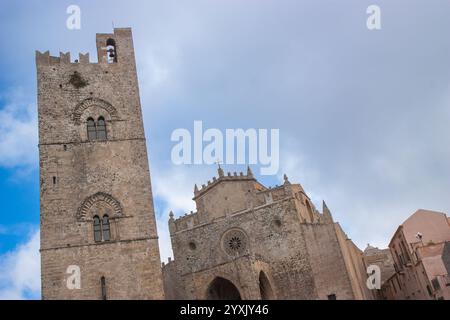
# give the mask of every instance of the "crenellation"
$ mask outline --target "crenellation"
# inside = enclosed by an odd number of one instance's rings
[[[180,217],[172,220],[174,224],[176,232],[177,231],[179,231],[193,227],[198,224],[198,221],[197,212],[195,212],[191,211],[189,214],[187,213]]]
[[[90,62],[90,57],[89,53],[84,53],[86,54],[79,53],[79,63],[82,64],[89,64]]]
[[[70,52],[65,53],[61,52],[60,53],[60,58],[59,56],[60,62],[61,63],[66,63],[64,64],[70,63],[71,59],[70,61]]]
[[[64,53],[62,52],[59,53],[59,56],[52,56],[48,50],[43,53],[39,52],[41,51],[36,51],[36,63],[38,67],[51,66],[75,66],[80,63],[87,64],[92,64],[94,65],[98,63],[91,63],[89,60],[89,53],[83,54],[79,52],[79,59],[77,59],[72,62],[71,57],[71,53],[69,52]]]

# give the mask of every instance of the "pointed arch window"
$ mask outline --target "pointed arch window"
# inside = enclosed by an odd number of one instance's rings
[[[99,117],[97,123],[97,139],[102,140],[106,140],[107,136],[106,129],[106,123],[103,117]]]
[[[100,219],[98,216],[95,216],[93,219],[94,238],[95,243],[96,242],[100,242],[102,239],[102,235]]]
[[[104,215],[102,219],[102,224],[103,240],[105,241],[109,241],[110,239],[110,224],[108,215]]]
[[[93,118],[88,118],[87,121],[87,129],[88,139],[91,140],[96,140],[97,138],[96,126],[95,122]]]
[[[110,241],[111,237],[109,216],[105,215],[101,218],[97,215],[93,218],[94,242]]]
[[[102,116],[100,116],[97,121],[97,122],[91,117],[90,116],[87,120],[87,132],[88,140],[92,141],[97,140],[106,140],[107,138],[107,130],[105,118]]]

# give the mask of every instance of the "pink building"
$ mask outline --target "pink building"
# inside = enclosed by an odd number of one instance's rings
[[[422,300],[439,299],[450,300],[450,219],[444,213],[425,210],[418,210],[400,225],[388,245],[394,261],[395,273],[385,281],[382,287],[382,294],[385,299],[418,299]]]

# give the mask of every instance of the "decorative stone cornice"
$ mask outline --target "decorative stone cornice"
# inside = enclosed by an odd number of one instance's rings
[[[75,124],[79,125],[81,120],[81,116],[84,111],[88,108],[92,106],[97,106],[106,110],[114,121],[118,119],[118,114],[116,109],[108,102],[102,99],[96,98],[87,98],[77,105],[74,110],[72,114],[72,118],[75,123]]]
[[[77,221],[85,221],[87,214],[92,206],[96,203],[100,201],[107,203],[114,211],[114,216],[122,216],[123,212],[121,204],[113,197],[111,195],[101,192],[99,192],[85,199],[83,203],[78,210],[77,215]]]

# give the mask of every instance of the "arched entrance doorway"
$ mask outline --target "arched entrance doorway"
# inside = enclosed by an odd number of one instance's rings
[[[207,290],[207,296],[206,294],[208,300],[241,300],[241,296],[238,290],[234,284],[228,280],[220,277],[216,277],[209,286]]]
[[[261,271],[259,275],[259,284],[261,299],[264,300],[270,300],[275,299],[275,297],[271,286],[269,281],[267,277],[263,271]]]

